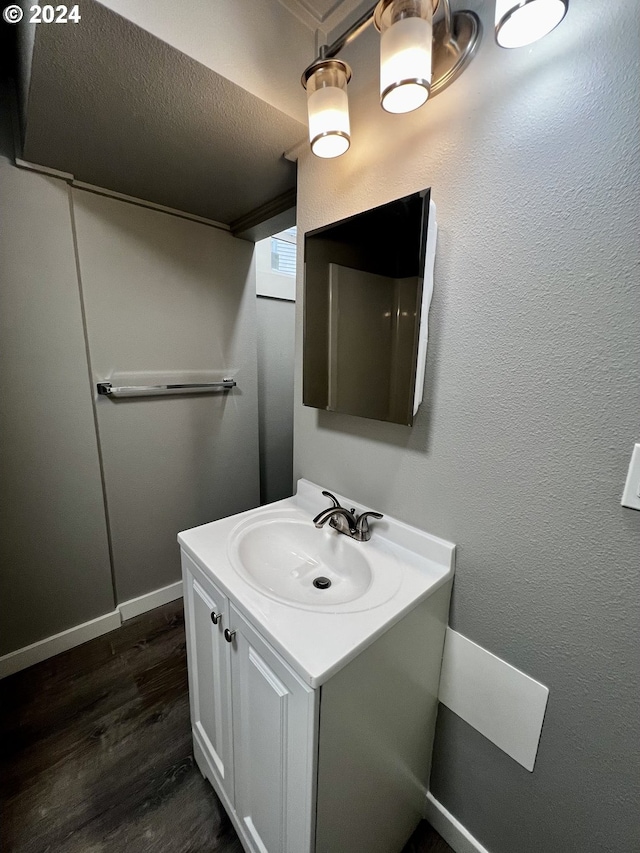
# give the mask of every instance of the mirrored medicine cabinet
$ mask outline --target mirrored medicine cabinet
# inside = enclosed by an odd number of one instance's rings
[[[426,350],[427,319],[432,287],[433,257],[435,250],[435,209],[430,201],[431,191],[427,189],[306,233],[304,244],[305,280],[304,289],[303,402],[306,406],[410,426],[422,396]]]

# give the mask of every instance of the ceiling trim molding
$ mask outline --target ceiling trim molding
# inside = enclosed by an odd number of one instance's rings
[[[321,24],[317,17],[313,15],[296,0],[279,0],[280,4],[289,12],[311,30],[315,31]]]
[[[244,215],[230,224],[231,233],[236,237],[254,242],[265,237],[270,236],[295,224],[295,213],[291,213],[296,208],[296,188],[293,188]]]
[[[102,187],[76,180],[73,174],[24,160],[16,157],[14,161],[16,167],[63,180],[72,187],[132,204],[161,212],[199,223],[225,231],[230,232],[231,228],[229,225],[194,214],[162,205],[158,203],[135,197]]]
[[[335,0],[324,13],[315,8],[319,5],[312,0],[279,0],[280,4],[312,30],[320,29],[326,32],[333,30],[340,25],[362,4],[362,0]]]
[[[45,175],[59,178],[70,183],[73,182],[74,178],[73,174],[38,164],[32,163],[17,157],[14,160],[16,167],[40,173]]]

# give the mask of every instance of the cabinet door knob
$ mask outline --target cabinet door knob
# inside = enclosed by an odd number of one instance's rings
[[[236,634],[236,631],[230,631],[227,627],[224,631],[224,636],[226,640],[228,643],[232,643],[233,640]]]
[[[219,613],[212,612],[211,615],[211,619],[213,623],[213,624],[217,625],[221,619],[223,614]]]

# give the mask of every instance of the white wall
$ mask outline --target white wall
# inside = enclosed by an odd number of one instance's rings
[[[101,479],[72,234],[68,186],[63,181],[16,169],[7,159],[0,157],[0,252],[2,285],[0,289],[0,500],[0,656],[113,610],[114,603]]]
[[[566,21],[541,43],[519,51],[503,51],[492,42],[493,3],[482,6],[484,41],[468,72],[423,109],[404,117],[385,114],[377,105],[377,35],[369,30],[345,58],[352,62],[361,88],[352,98],[352,148],[338,161],[322,161],[305,152],[298,166],[298,233],[431,185],[438,209],[439,233],[424,402],[412,429],[295,406],[295,473],[459,544],[451,623],[454,628],[550,687],[550,699],[534,774],[529,773],[447,710],[441,708],[431,784],[434,795],[493,853],[636,850],[639,767],[630,751],[639,738],[637,676],[640,514],[620,507],[620,497],[640,418],[640,297],[638,289],[640,185],[638,51],[640,21],[635,1],[622,0],[611,15],[589,0],[572,0]],[[301,399],[302,295],[299,291],[296,401]]]
[[[179,580],[180,570],[176,538],[178,531],[255,506],[259,501],[256,352],[255,274],[252,245],[216,228],[76,189],[72,190],[93,382],[108,379],[113,371],[156,372],[218,371],[235,376],[238,388],[219,394],[121,400],[96,399],[118,601],[127,600]]]

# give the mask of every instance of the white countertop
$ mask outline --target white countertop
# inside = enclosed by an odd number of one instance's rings
[[[294,497],[181,532],[177,537],[181,547],[218,586],[309,686],[316,688],[320,686],[420,602],[453,577],[455,545],[388,517],[371,522],[372,538],[367,542],[357,544],[364,549],[376,549],[376,539],[380,548],[395,555],[401,580],[396,592],[385,602],[370,609],[355,611],[337,605],[333,612],[304,609],[272,599],[260,592],[238,574],[229,560],[227,549],[229,535],[240,521],[277,508],[298,510],[308,513],[309,521],[331,503],[321,493],[324,488],[300,479]],[[335,494],[343,506],[358,507],[358,513],[370,509],[347,497]],[[327,525],[317,535],[343,536]]]

